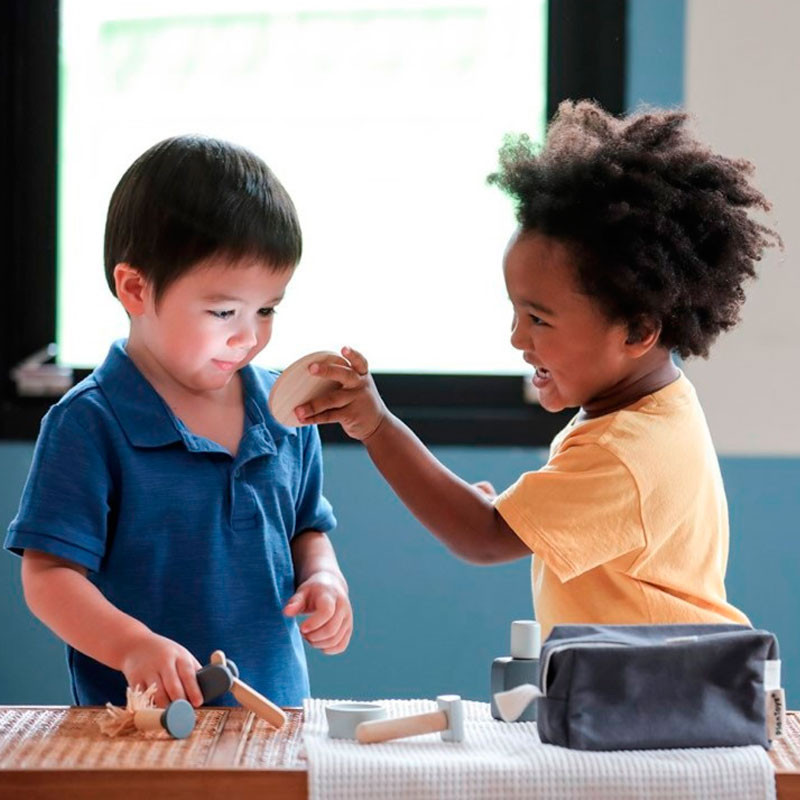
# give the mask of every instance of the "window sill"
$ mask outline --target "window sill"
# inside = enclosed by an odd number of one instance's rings
[[[521,408],[392,406],[393,412],[408,425],[427,445],[497,446],[548,447],[553,437],[568,421],[575,412],[569,411],[552,414],[535,405]],[[36,441],[41,419],[55,400],[51,398],[21,398],[3,402],[0,417],[0,441]],[[322,442],[334,444],[358,444],[345,434],[339,425],[324,425],[319,427]]]

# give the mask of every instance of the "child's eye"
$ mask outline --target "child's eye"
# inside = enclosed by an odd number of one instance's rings
[[[209,310],[208,313],[217,318],[225,320],[230,318],[235,312],[232,310],[223,310],[219,311],[215,310]]]
[[[258,313],[261,317],[268,318],[276,313],[276,308],[272,307],[266,307],[259,309]]]
[[[534,325],[539,326],[543,326],[548,324],[539,317],[529,313],[529,317]]]

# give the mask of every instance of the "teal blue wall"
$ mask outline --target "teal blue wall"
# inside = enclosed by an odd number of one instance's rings
[[[628,65],[626,85],[627,106],[631,110],[642,104],[666,107],[681,106],[684,98],[684,52],[685,0],[628,0]]]
[[[480,700],[488,697],[488,669],[492,658],[507,653],[509,621],[531,616],[529,565],[526,560],[500,567],[473,567],[455,559],[415,521],[384,484],[360,447],[337,446],[325,448],[326,490],[340,521],[334,539],[343,569],[348,577],[356,618],[355,632],[349,651],[337,657],[309,653],[313,694],[324,697],[432,697],[449,691]],[[797,566],[800,561],[800,543],[789,534],[800,515],[800,459],[722,458],[722,467],[730,504],[732,531],[728,587],[730,599],[749,614],[754,624],[775,631],[781,639],[789,703],[800,704],[800,634],[797,628]],[[0,703],[67,703],[69,696],[62,646],[26,609],[19,589],[18,559],[0,554],[0,611],[8,647],[0,649]],[[545,451],[508,448],[442,447],[435,454],[467,480],[490,479],[498,489],[511,483],[522,471],[539,467]],[[32,452],[30,444],[0,445],[0,522],[4,528],[13,515]]]

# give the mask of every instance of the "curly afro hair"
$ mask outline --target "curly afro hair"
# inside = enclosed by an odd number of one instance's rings
[[[686,358],[695,354],[705,357],[717,336],[737,324],[744,299],[743,283],[756,275],[754,265],[768,246],[783,244],[775,231],[751,218],[753,209],[770,210],[770,203],[749,181],[754,166],[746,160],[722,157],[694,139],[686,130],[687,114],[675,111],[653,110],[617,119],[590,101],[564,101],[549,126],[544,145],[537,149],[526,135],[506,136],[500,152],[500,169],[487,178],[513,198],[520,228],[560,239],[575,248],[579,280],[585,292],[595,298],[610,319],[625,321],[634,336],[645,319],[660,326],[660,344]]]

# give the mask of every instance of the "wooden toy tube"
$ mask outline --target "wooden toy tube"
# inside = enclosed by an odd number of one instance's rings
[[[399,718],[364,722],[358,725],[356,729],[356,739],[362,743],[375,743],[429,733],[446,731],[449,726],[448,715],[443,711],[436,711],[422,714]]]
[[[164,713],[164,708],[150,708],[134,712],[133,720],[136,728],[141,731],[159,731],[163,730],[162,718]]]
[[[159,708],[148,708],[135,711],[132,718],[133,724],[139,731],[153,731],[166,730],[172,738],[181,739],[188,737],[194,729],[196,721],[195,711],[189,702],[183,699],[179,699],[170,703],[165,709]]]
[[[233,683],[230,691],[240,704],[262,719],[277,728],[282,727],[288,717],[283,710],[251,687],[241,681],[237,678],[233,678]]]
[[[210,663],[217,665],[226,666],[226,657],[223,651],[217,650],[211,654],[210,659]]]

